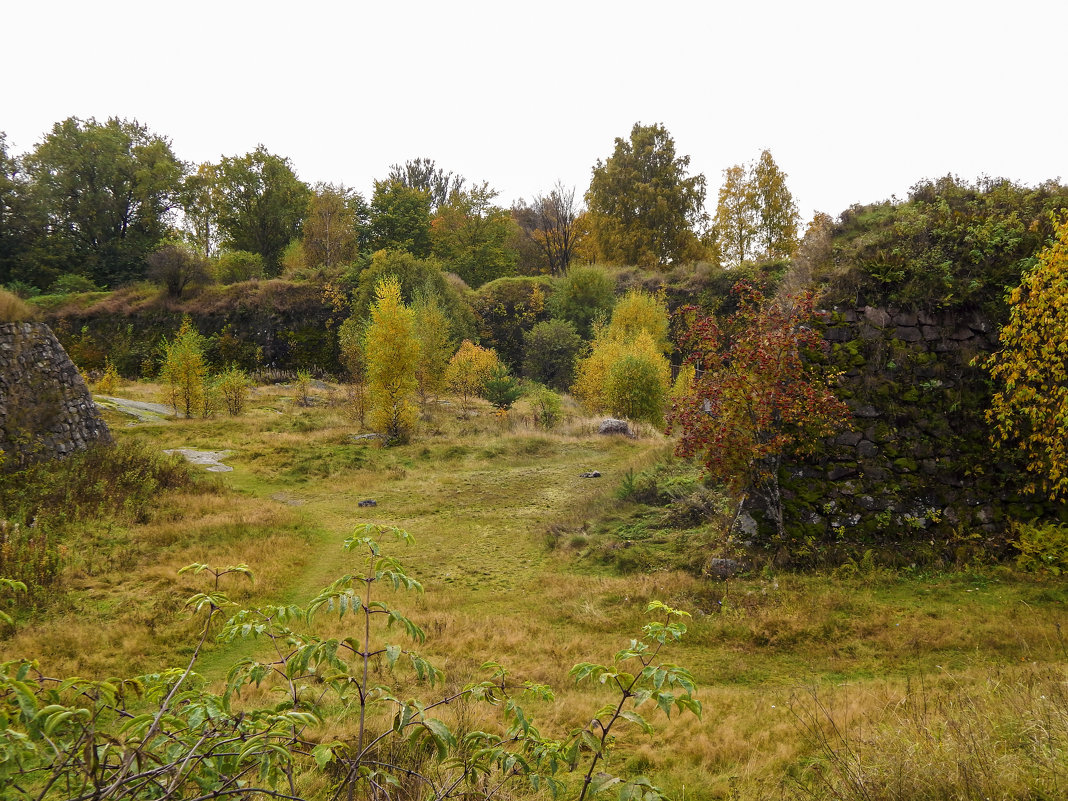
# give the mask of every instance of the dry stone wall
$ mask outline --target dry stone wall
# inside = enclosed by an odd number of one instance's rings
[[[990,427],[985,418],[991,391],[989,380],[973,359],[995,349],[998,327],[974,312],[921,312],[866,307],[838,308],[824,313],[821,324],[828,344],[826,359],[842,374],[837,392],[853,412],[843,432],[823,443],[813,457],[787,464],[781,474],[786,519],[792,541],[784,544],[791,553],[804,553],[807,545],[840,543],[843,548],[881,548],[906,563],[923,557],[922,550],[940,558],[966,558],[969,549],[1003,550],[1010,522],[1041,517],[1067,517],[1064,504],[1052,504],[1022,492],[1022,466],[1012,448],[995,450],[990,443]]]
[[[19,466],[31,461],[65,455],[94,443],[110,441],[110,434],[79,372],[47,325],[32,323],[0,324],[0,448],[3,452],[6,467]]]

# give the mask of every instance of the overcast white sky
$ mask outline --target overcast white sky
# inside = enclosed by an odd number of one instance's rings
[[[611,154],[614,137],[626,137],[635,122],[665,124],[694,171],[706,174],[710,212],[725,168],[771,149],[806,219],[817,209],[835,215],[853,203],[904,195],[918,179],[954,173],[971,180],[984,173],[1030,183],[1068,175],[1068,107],[1063,100],[1068,3],[1063,0],[787,1],[597,1],[319,2],[152,2],[9,0],[2,15],[0,127],[15,153],[30,150],[56,122],[69,116],[135,118],[171,140],[177,156],[194,163],[245,153],[261,142],[273,153],[289,157],[302,180],[343,182],[364,192],[395,163],[423,155],[471,180],[489,180],[503,203],[549,190],[557,178],[585,192],[594,162]]]

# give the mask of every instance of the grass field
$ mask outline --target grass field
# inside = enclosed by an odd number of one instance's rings
[[[658,719],[655,737],[632,731],[621,737],[610,769],[626,774],[646,772],[679,799],[732,798],[1057,798],[1068,794],[1068,701],[1066,695],[1068,588],[1061,580],[1020,575],[1009,567],[962,568],[956,572],[899,574],[856,565],[827,574],[792,574],[762,568],[727,583],[673,570],[621,574],[597,557],[589,535],[608,519],[626,520],[632,509],[615,495],[625,476],[667,458],[672,444],[651,429],[634,438],[597,436],[594,422],[576,413],[553,433],[533,429],[520,407],[505,419],[482,407],[477,417],[459,421],[452,406],[439,406],[410,445],[386,449],[360,435],[336,392],[315,390],[313,407],[297,407],[284,387],[258,389],[243,417],[145,423],[108,411],[115,437],[152,447],[227,450],[231,473],[205,476],[191,488],[162,493],[148,513],[83,527],[66,543],[61,591],[0,645],[5,657],[35,655],[52,674],[127,675],[180,663],[190,652],[196,627],[183,608],[183,600],[202,587],[202,578],[176,572],[188,563],[248,564],[256,580],[232,579],[226,589],[238,605],[305,602],[332,579],[360,568],[340,547],[355,526],[369,522],[403,527],[417,539],[415,545],[389,548],[425,586],[425,594],[397,600],[430,635],[421,651],[460,685],[486,660],[498,660],[520,677],[556,687],[556,700],[537,709],[543,728],[565,730],[587,719],[605,699],[592,689],[570,685],[567,670],[579,660],[604,661],[640,632],[645,605],[653,598],[693,612],[689,635],[668,658],[691,669],[702,686],[703,718]],[[252,645],[212,646],[198,668],[215,680]],[[128,398],[157,400],[154,387],[140,384],[119,391]],[[579,477],[596,469],[602,478]]]

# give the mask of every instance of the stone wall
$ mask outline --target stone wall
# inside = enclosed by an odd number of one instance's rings
[[[867,307],[834,309],[824,313],[822,323],[830,365],[842,373],[837,393],[854,412],[842,433],[823,443],[813,457],[788,463],[780,475],[791,551],[804,550],[804,543],[840,543],[845,547],[885,547],[907,562],[916,548],[960,558],[969,547],[1002,550],[1011,521],[1045,517],[1066,517],[1065,507],[1022,493],[1023,469],[1013,448],[993,449],[985,416],[991,390],[987,377],[974,361],[995,349],[997,327],[976,313],[947,312],[929,313]]]
[[[35,323],[0,324],[0,448],[5,458],[5,468],[19,466],[31,461],[65,455],[94,443],[110,441],[110,434],[80,374],[48,326]]]

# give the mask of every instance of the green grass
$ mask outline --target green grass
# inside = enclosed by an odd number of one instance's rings
[[[605,700],[595,689],[570,687],[566,670],[577,661],[607,659],[641,629],[644,606],[654,598],[695,613],[687,639],[669,658],[692,669],[704,688],[705,719],[662,725],[654,739],[627,733],[610,770],[646,770],[680,797],[759,799],[800,793],[810,765],[826,756],[797,712],[803,699],[824,699],[840,731],[851,739],[895,721],[894,699],[925,681],[933,707],[966,690],[986,715],[998,700],[986,690],[994,680],[1017,685],[1034,671],[1065,672],[1068,654],[1061,632],[1068,623],[1068,592],[1059,582],[1021,575],[1006,566],[951,573],[897,573],[859,565],[825,574],[792,574],[761,570],[721,583],[686,570],[721,545],[712,525],[671,528],[672,504],[649,507],[616,497],[618,488],[664,457],[671,444],[652,434],[637,440],[591,435],[592,424],[575,415],[559,432],[535,432],[516,416],[503,423],[486,414],[461,422],[442,409],[409,445],[386,449],[362,439],[341,408],[322,403],[303,410],[293,406],[284,389],[260,390],[244,417],[140,423],[108,413],[115,436],[156,449],[184,447],[232,451],[233,472],[162,493],[136,520],[118,513],[72,537],[61,586],[33,617],[23,617],[18,632],[0,644],[4,657],[36,654],[49,672],[103,676],[152,670],[182,661],[196,627],[182,607],[183,599],[204,587],[200,578],[175,573],[184,563],[249,564],[257,580],[232,579],[225,588],[239,605],[306,601],[332,579],[361,567],[340,546],[356,525],[369,522],[405,527],[417,538],[415,546],[389,549],[427,589],[423,596],[396,599],[430,635],[422,651],[461,683],[489,658],[503,662],[518,676],[555,685],[559,700],[537,710],[545,728],[568,728]],[[199,666],[212,679],[258,646],[212,647]],[[648,562],[621,574],[619,558],[599,558],[612,541],[648,549]],[[664,497],[689,497],[699,488],[685,469],[659,476]],[[905,757],[907,743],[883,733],[880,749]],[[149,389],[136,385],[125,392],[151,400]],[[602,472],[600,480],[578,477],[589,469]],[[357,507],[362,499],[375,499],[377,507]]]

